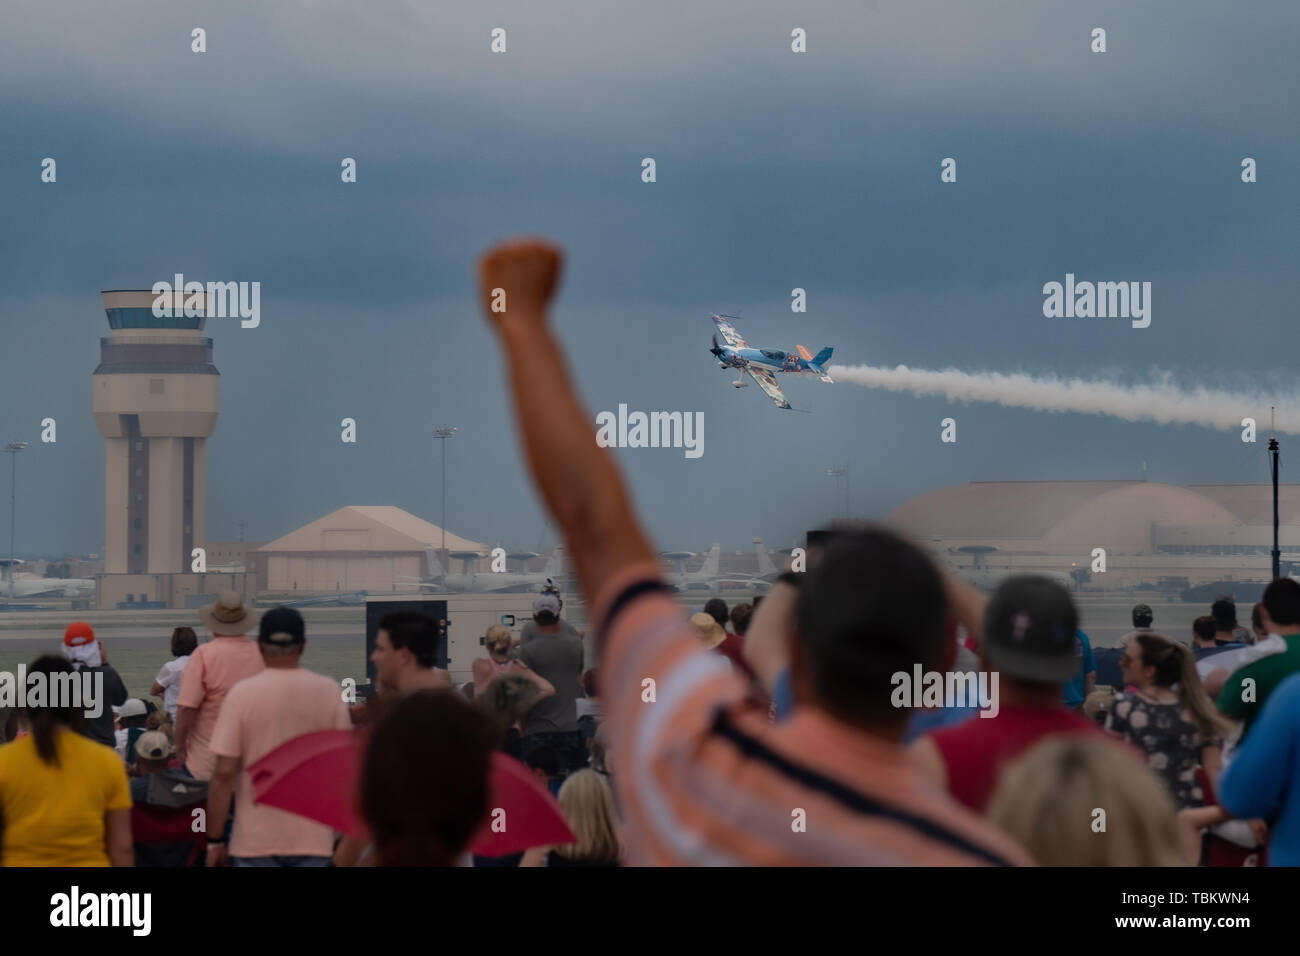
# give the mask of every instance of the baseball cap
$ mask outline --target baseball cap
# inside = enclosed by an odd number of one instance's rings
[[[538,595],[533,602],[533,614],[548,613],[558,617],[561,607],[558,596],[552,592],[545,592]]]
[[[122,705],[113,707],[114,714],[120,718],[139,716],[148,714],[148,708],[143,700],[136,698],[132,698],[125,701]]]
[[[1077,637],[1078,615],[1067,590],[1050,579],[1029,575],[1018,575],[1004,581],[996,590],[990,600],[985,614],[985,648],[989,663],[1007,676],[1033,682],[1063,684],[1080,674],[1082,646]]]
[[[1153,612],[1150,606],[1144,603],[1139,603],[1132,608],[1132,619],[1134,627],[1142,627],[1149,626],[1153,620]]]
[[[165,733],[161,731],[147,731],[139,736],[136,742],[136,750],[137,756],[152,760],[161,760],[171,756],[173,752],[173,746]]]
[[[281,606],[273,608],[260,618],[258,639],[262,642],[285,646],[304,643],[305,639],[305,626],[301,614],[295,609]]]
[[[64,632],[63,642],[66,646],[73,647],[91,643],[95,640],[93,630],[89,624],[81,621],[77,621],[70,624]]]

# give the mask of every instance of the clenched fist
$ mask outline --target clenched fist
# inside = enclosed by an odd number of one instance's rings
[[[489,250],[479,259],[479,290],[484,309],[490,320],[497,322],[509,314],[541,315],[550,300],[558,283],[562,261],[562,252],[558,247],[540,239],[526,238],[507,241]]]

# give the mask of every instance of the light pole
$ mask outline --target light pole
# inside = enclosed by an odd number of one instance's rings
[[[446,439],[452,436],[457,431],[455,427],[444,425],[435,429],[435,436],[442,442],[442,473],[441,492],[442,502],[441,533],[442,537],[440,557],[445,575],[447,564],[447,559],[445,546],[446,528],[446,486],[445,482],[446,464]]]
[[[1268,450],[1272,457],[1271,469],[1272,474],[1273,508],[1273,539],[1272,562],[1272,577],[1274,581],[1280,578],[1279,516],[1278,501],[1279,477],[1279,444],[1275,436],[1274,408],[1271,412],[1271,435],[1268,446]]]
[[[845,518],[851,518],[851,510],[849,500],[849,467],[846,463],[843,467],[833,467],[827,469],[827,475],[833,479],[844,478],[845,502]]]
[[[12,455],[11,478],[11,518],[10,557],[8,569],[9,585],[9,597],[12,601],[14,589],[15,533],[16,499],[16,461],[18,453],[25,449],[29,444],[25,441],[11,441],[5,445],[5,451]]]

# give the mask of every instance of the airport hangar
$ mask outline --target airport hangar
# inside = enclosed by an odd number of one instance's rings
[[[443,530],[395,506],[348,506],[337,510],[263,546],[256,551],[256,589],[262,592],[368,591],[381,593],[399,591],[432,573],[427,556],[427,548],[442,549]],[[488,553],[487,545],[446,532],[446,551]],[[487,571],[485,563],[475,569]]]
[[[1087,588],[1126,589],[1144,584],[1177,586],[1179,578],[1191,585],[1223,580],[1266,580],[1271,577],[1272,521],[1272,488],[1268,483],[1176,486],[1138,480],[976,482],[937,489],[911,499],[885,515],[883,522],[929,548],[938,537],[948,559],[957,566],[1023,570],[1091,568],[1094,548],[1106,550],[1106,573],[1091,575]],[[1288,484],[1279,488],[1279,538],[1282,561],[1300,561],[1300,485]]]

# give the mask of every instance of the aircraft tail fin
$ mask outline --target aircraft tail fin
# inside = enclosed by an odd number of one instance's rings
[[[428,579],[435,580],[442,580],[445,575],[437,555],[437,550],[430,544],[426,544],[424,547],[426,558],[426,575]]]
[[[564,571],[564,556],[563,545],[557,544],[549,557],[542,573],[559,587]]]
[[[704,562],[700,572],[701,576],[706,577],[715,577],[719,574],[720,551],[720,544],[714,543]]]
[[[759,578],[776,577],[778,572],[760,538],[755,538],[754,541],[757,559],[757,574]]]

